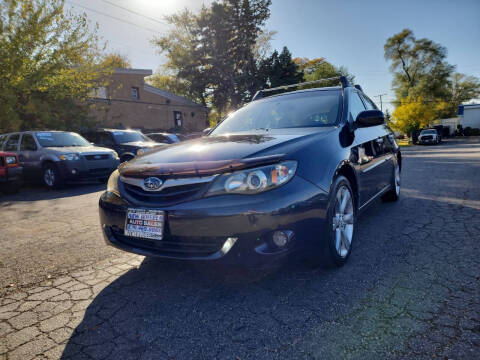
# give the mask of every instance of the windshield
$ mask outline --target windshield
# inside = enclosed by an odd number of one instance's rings
[[[431,135],[436,134],[436,130],[425,130],[421,131],[422,136],[423,135],[428,134],[430,135],[431,133]]]
[[[69,132],[36,132],[35,134],[38,141],[42,147],[59,147],[82,146],[92,146],[89,142],[81,136],[75,133]]]
[[[135,131],[114,131],[113,134],[115,141],[119,144],[123,144],[131,142],[152,142],[152,140],[146,136],[139,132]]]
[[[265,99],[253,102],[240,109],[229,116],[221,123],[217,127],[211,134],[215,135],[261,129],[271,129],[332,126],[338,123],[341,106],[341,91],[329,91],[317,91],[296,93],[275,97]]]

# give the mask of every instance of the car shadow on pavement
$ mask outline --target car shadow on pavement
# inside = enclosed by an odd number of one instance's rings
[[[356,281],[353,268],[346,267],[333,271],[315,269],[298,260],[266,269],[246,269],[236,266],[230,267],[211,264],[162,261],[146,258],[139,267],[128,271],[104,288],[90,304],[64,349],[62,359],[92,358],[125,359],[162,359],[225,358],[236,354],[242,358],[247,354],[255,358],[266,358],[268,348],[278,348],[284,341],[289,342],[312,329],[306,322],[317,324],[317,320],[333,321],[339,314],[349,308],[349,303],[363,294],[361,281]],[[348,294],[331,283],[338,282],[354,290],[354,294]]]
[[[18,193],[8,195],[0,193],[0,206],[8,206],[9,203],[30,201],[49,200],[85,195],[91,193],[98,192],[106,189],[106,184],[93,183],[83,184],[67,184],[64,188],[52,190],[47,189],[41,185],[30,183],[20,189]]]

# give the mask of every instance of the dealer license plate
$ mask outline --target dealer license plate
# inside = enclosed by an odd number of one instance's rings
[[[165,213],[166,212],[158,210],[136,209],[128,209],[126,218],[124,234],[127,236],[159,240],[163,240],[163,233]]]

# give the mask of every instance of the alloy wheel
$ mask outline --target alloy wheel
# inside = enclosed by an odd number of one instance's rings
[[[44,173],[44,180],[46,184],[47,185],[51,187],[54,185],[55,181],[55,174],[53,170],[49,168],[47,168]]]
[[[335,233],[335,248],[339,256],[343,258],[348,255],[352,240],[354,227],[354,208],[352,195],[347,186],[343,185],[337,190],[335,200],[335,214],[333,218],[333,229]]]
[[[400,169],[398,164],[396,164],[395,169],[395,191],[398,196],[400,192]]]

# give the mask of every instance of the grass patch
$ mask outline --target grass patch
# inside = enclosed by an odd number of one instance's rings
[[[408,140],[401,139],[397,139],[399,140],[396,140],[398,145],[402,147],[406,147],[411,146],[411,145]]]

